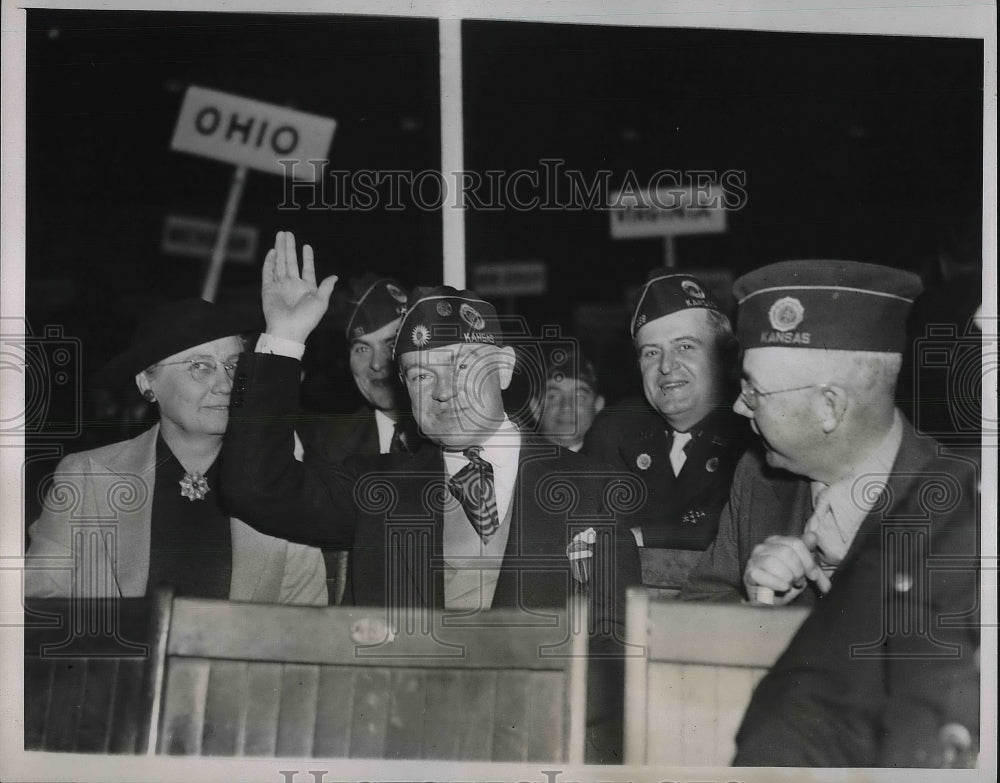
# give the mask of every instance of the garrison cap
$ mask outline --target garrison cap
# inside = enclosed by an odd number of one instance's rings
[[[397,319],[405,313],[407,301],[407,291],[393,278],[380,278],[372,273],[350,281],[351,296],[348,301],[353,308],[346,330],[346,338],[350,340],[375,331]]]
[[[394,346],[394,358],[411,351],[428,350],[458,343],[475,343],[503,346],[502,332],[494,306],[470,290],[459,290],[449,286],[416,288],[411,294],[411,303],[403,318]]]
[[[699,308],[720,311],[719,304],[709,292],[703,283],[691,274],[682,273],[664,274],[654,271],[643,288],[631,322],[631,335],[634,339],[636,334],[642,326],[649,322],[682,310]]]
[[[743,348],[787,347],[902,353],[906,345],[906,322],[913,300],[924,290],[920,278],[911,272],[879,265],[839,260],[797,260],[774,263],[751,272],[734,281],[734,292],[738,305],[738,337]]]

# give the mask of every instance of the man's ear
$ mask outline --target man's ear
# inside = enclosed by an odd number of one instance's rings
[[[499,373],[500,384],[502,390],[506,390],[511,383],[516,362],[516,354],[513,348],[508,345],[498,349]]]
[[[597,395],[594,402],[594,410],[595,414],[600,412],[604,408],[606,403],[605,398],[601,395]]]
[[[151,389],[151,386],[149,378],[145,370],[135,375],[135,382],[140,394],[143,395],[146,391]]]
[[[829,434],[833,432],[842,421],[849,406],[849,396],[847,391],[844,387],[837,384],[827,384],[819,387],[819,394],[814,396],[814,408],[824,433]]]

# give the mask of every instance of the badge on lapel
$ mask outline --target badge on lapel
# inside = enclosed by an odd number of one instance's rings
[[[651,467],[652,463],[652,459],[650,455],[646,453],[642,453],[637,456],[636,463],[637,467],[641,470],[647,470]]]
[[[713,473],[717,471],[719,466],[719,462],[720,462],[718,457],[711,457],[706,463],[705,468],[707,472]]]
[[[591,527],[575,535],[567,547],[566,552],[570,563],[572,575],[575,581],[583,585],[588,584],[590,579],[591,562],[593,557],[593,546],[596,540],[596,531]]]

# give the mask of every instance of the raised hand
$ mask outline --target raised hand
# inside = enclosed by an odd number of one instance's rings
[[[317,288],[312,247],[304,245],[302,249],[302,269],[300,275],[294,235],[290,232],[279,231],[276,235],[274,248],[268,251],[262,269],[261,298],[267,333],[290,340],[303,343],[319,322],[327,310],[330,297],[338,280],[337,276],[326,277]]]
[[[830,580],[816,562],[813,553],[816,546],[815,535],[807,532],[803,537],[791,536],[771,536],[753,549],[744,574],[744,584],[751,601],[780,605],[788,604],[801,594],[808,580],[816,581],[823,594],[830,589]],[[761,601],[757,593],[762,587],[768,600]]]

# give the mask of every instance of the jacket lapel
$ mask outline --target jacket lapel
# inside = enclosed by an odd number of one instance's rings
[[[646,430],[634,441],[622,444],[619,449],[624,465],[628,466],[629,470],[643,477],[661,476],[669,472],[672,478],[672,471],[669,460],[669,453],[670,443],[665,423],[661,422]]]
[[[349,453],[374,456],[380,453],[380,447],[377,424],[374,411],[366,406],[359,409],[357,414],[361,419],[352,439],[353,443]]]
[[[523,437],[519,453],[517,473],[508,516],[510,528],[499,577],[494,595],[492,607],[520,608],[527,597],[524,592],[535,579],[523,580],[521,574],[526,560],[543,558],[550,553],[556,555],[563,554],[566,544],[561,538],[554,541],[546,535],[558,526],[541,524],[543,515],[548,514],[537,503],[535,491],[541,475],[548,474],[554,458],[560,453],[558,448],[549,443],[531,443]],[[543,460],[547,463],[540,476],[539,471]],[[560,528],[557,533],[564,536],[565,528]],[[539,523],[532,526],[533,519]]]
[[[268,602],[279,602],[284,568],[283,558],[286,554],[285,541],[260,533],[236,518],[231,518],[232,566],[229,600]]]
[[[443,537],[444,521],[441,503],[434,501],[437,492],[447,493],[444,459],[439,448],[426,448],[414,456],[394,455],[398,462],[396,469],[401,474],[398,486],[402,487],[396,513],[413,519],[417,535],[407,542],[400,542],[404,555],[400,561],[400,578],[409,581],[409,590],[401,594],[414,596],[414,606],[444,608],[443,551]],[[432,532],[429,546],[422,541],[420,533],[426,529],[428,508],[432,517]],[[415,482],[414,475],[420,478]]]
[[[115,550],[115,572],[121,594],[127,596],[141,596],[145,594],[149,575],[152,503],[155,486],[155,466],[156,444],[159,428],[158,424],[130,441],[104,466],[110,473],[133,486],[134,497],[141,500],[134,509],[126,504],[112,504],[112,499],[122,495],[120,485],[117,493],[111,484],[101,490],[97,500],[102,518],[114,520]]]
[[[922,446],[910,424],[904,418],[903,425],[903,435],[898,453],[883,491],[891,500],[891,506],[887,509],[882,507],[881,499],[877,500],[873,508],[867,515],[858,530],[838,570],[848,567],[858,558],[861,550],[871,543],[880,541],[884,521],[896,519],[901,520],[908,516],[904,509],[914,506],[914,499],[917,495],[916,483],[925,473],[923,469],[930,456]]]

